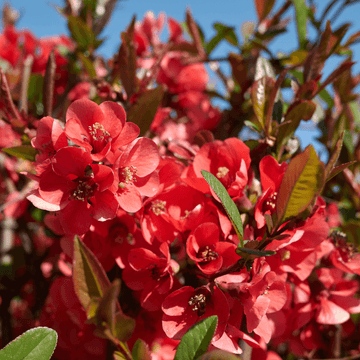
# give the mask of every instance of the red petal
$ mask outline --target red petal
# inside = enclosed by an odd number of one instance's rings
[[[58,151],[54,158],[53,168],[56,174],[61,175],[59,176],[75,175],[78,177],[83,177],[84,175],[86,166],[92,163],[92,160],[90,154],[79,148],[73,147],[64,147]]]
[[[92,216],[92,208],[86,201],[72,200],[64,209],[60,211],[59,218],[64,231],[67,234],[82,234],[89,230],[91,224],[93,219]]]
[[[323,298],[322,297],[317,314],[315,315],[315,319],[318,323],[323,324],[331,325],[340,324],[346,322],[350,317],[349,313],[342,308],[331,301]]]

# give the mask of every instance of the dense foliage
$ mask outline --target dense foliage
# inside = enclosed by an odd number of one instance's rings
[[[360,219],[360,113],[356,89],[360,75],[353,76],[352,45],[360,41],[360,32],[348,35],[349,24],[337,27],[327,19],[341,2],[342,9],[359,1],[330,1],[323,13],[317,12],[314,1],[288,0],[273,10],[275,1],[255,0],[258,24],[244,24],[241,41],[236,29],[220,23],[213,24],[217,35],[208,39],[187,9],[185,22],[148,12],[140,22],[134,18],[122,34],[120,50],[109,60],[98,55],[102,32],[116,4],[117,0],[67,0],[60,12],[67,19],[70,36],[37,39],[30,31],[16,28],[17,12],[6,5],[3,9],[3,28],[0,38],[1,95],[0,100],[0,224],[1,228],[0,301],[1,343],[3,347],[26,330],[39,326],[40,341],[51,335],[50,355],[57,339],[49,327],[59,334],[53,359],[124,359],[128,360],[217,359],[242,359],[318,359],[360,356],[359,237]],[[319,140],[328,151],[327,164],[323,163],[312,145],[303,150],[295,133],[302,121],[311,121],[322,131]],[[271,41],[286,31],[291,20],[297,23],[298,49],[276,55],[271,52]],[[212,53],[220,42],[227,42],[233,51],[216,60]],[[326,63],[335,57],[342,59],[327,77],[321,76]],[[27,339],[26,334],[3,350],[9,353]],[[306,28],[313,27],[317,35],[309,40]],[[222,86],[210,86],[215,77]],[[231,69],[230,77],[222,70],[227,66]],[[295,19],[285,17],[294,9]]]

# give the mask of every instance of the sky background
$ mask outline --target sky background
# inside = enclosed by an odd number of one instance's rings
[[[179,0],[175,1],[167,0],[146,1],[142,0],[123,0],[118,3],[110,21],[101,35],[107,39],[97,51],[107,59],[118,51],[120,43],[120,34],[130,22],[133,15],[136,15],[137,20],[141,20],[145,13],[150,10],[157,14],[162,11],[179,21],[184,21],[186,8],[190,7],[194,18],[203,30],[207,40],[211,39],[215,34],[213,27],[214,22],[220,22],[226,25],[234,27],[239,39],[241,39],[241,25],[247,21],[257,22],[257,17],[254,2],[250,0]],[[10,5],[21,13],[17,25],[19,29],[29,28],[37,37],[52,36],[62,34],[69,34],[65,19],[56,11],[56,6],[63,6],[65,0],[9,0]],[[273,53],[282,52],[289,53],[297,47],[298,42],[295,21],[290,21],[288,34],[278,36],[276,40],[272,42],[270,48]],[[360,30],[360,4],[355,4],[345,10],[331,26],[336,29],[346,22],[352,23],[348,32],[348,36]],[[321,146],[317,145],[315,138],[318,134],[314,124],[304,122],[296,134],[300,137],[303,148],[310,143],[315,145],[318,152],[322,152]],[[235,49],[223,42],[211,55],[215,57],[222,57]],[[356,73],[360,73],[360,44],[353,46],[355,64],[352,70]],[[323,80],[341,60],[340,56],[338,59],[327,61],[324,70]],[[328,0],[315,0],[320,15],[329,2]],[[311,25],[308,25],[308,34],[310,38],[316,34]],[[285,0],[276,0],[274,10],[279,9]],[[293,18],[295,14],[292,8],[285,16]],[[330,13],[329,19],[338,11],[339,7],[335,7]],[[321,159],[325,162],[327,157],[324,152]],[[5,2],[0,0],[0,5]]]

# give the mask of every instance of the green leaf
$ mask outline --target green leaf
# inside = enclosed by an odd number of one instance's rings
[[[195,360],[197,359],[206,352],[215,331],[217,325],[218,317],[215,315],[202,320],[189,329],[182,339],[178,347],[175,355],[174,360]]]
[[[27,331],[8,344],[4,349],[0,350],[0,359],[7,360],[49,360],[54,352],[57,342],[58,333],[54,330],[46,327],[36,327],[38,328],[31,329]]]
[[[80,49],[84,50],[88,50],[91,45],[94,45],[95,41],[95,36],[93,32],[81,18],[69,15],[68,18],[68,27],[70,31],[73,38],[78,45]]]
[[[96,76],[96,71],[94,65],[92,61],[82,53],[81,52],[77,52],[77,54],[83,65],[87,73],[91,79],[95,78],[97,75]]]
[[[113,354],[113,356],[114,360],[128,360],[125,355],[117,351],[116,350]]]
[[[15,146],[17,147],[6,148],[2,148],[1,150],[9,155],[13,156],[27,160],[34,161],[35,159],[35,155],[37,154],[37,150],[34,148],[30,146]]]
[[[161,103],[164,93],[164,89],[160,84],[157,88],[145,91],[137,100],[135,104],[131,107],[128,113],[128,122],[132,122],[139,126],[140,130],[140,136],[144,135],[149,128],[154,118],[158,108]]]
[[[151,360],[151,354],[149,350],[148,346],[142,339],[138,339],[135,343],[132,350],[132,354],[133,360]]]
[[[239,211],[236,205],[221,182],[211,173],[204,170],[200,170],[204,178],[220,200],[238,236],[241,246],[243,246],[243,227]]]
[[[208,55],[209,55],[222,40],[226,40],[227,41],[232,45],[237,46],[238,44],[238,40],[235,32],[233,27],[229,27],[220,23],[216,23],[213,25],[217,33],[207,44],[206,43],[205,49]]]
[[[295,7],[296,16],[297,28],[299,43],[300,50],[301,49],[305,49],[307,33],[307,28],[306,30],[307,25],[308,9],[305,3],[305,0],[292,0],[293,3]]]
[[[101,299],[104,295],[110,286],[110,282],[102,266],[96,257],[77,235],[74,238],[73,278],[75,291],[83,307],[87,311],[90,304],[93,299]]]
[[[355,148],[353,134],[351,131],[347,130],[345,130],[344,133],[344,144],[346,148],[347,149],[350,156],[352,157],[355,151]]]
[[[260,130],[257,126],[258,125],[248,120],[245,120],[244,123],[247,127],[251,128],[252,130],[257,132],[261,132],[261,128]]]
[[[278,222],[276,223],[279,225],[287,220],[300,214],[311,204],[313,200],[320,192],[324,184],[324,173],[325,175],[324,165],[319,159],[312,145],[309,145],[303,152],[292,159],[287,168],[283,177],[279,190],[277,199],[276,212]]]

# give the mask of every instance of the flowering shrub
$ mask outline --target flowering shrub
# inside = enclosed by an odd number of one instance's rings
[[[37,40],[29,31],[16,29],[16,13],[5,5],[0,43],[1,79],[0,122],[1,271],[0,276],[1,346],[35,325],[55,329],[59,338],[53,359],[68,359],[232,359],[243,353],[244,359],[355,358],[360,355],[359,239],[360,221],[359,148],[359,107],[355,90],[360,78],[352,74],[351,45],[359,41],[359,31],[346,39],[347,25],[334,30],[327,17],[335,2],[329,2],[328,10],[318,16],[314,5],[307,7],[304,1],[285,1],[275,13],[272,1],[255,0],[258,22],[240,42],[234,28],[215,23],[216,36],[207,40],[188,9],[184,23],[148,12],[140,22],[133,20],[121,35],[121,47],[112,59],[105,60],[95,51],[101,43],[99,37],[116,2],[109,0],[100,14],[95,0],[80,2],[79,9],[69,0],[61,11],[68,21],[70,36]],[[299,49],[277,58],[272,55],[267,44],[287,29],[286,11],[296,8]],[[322,163],[312,144],[303,150],[295,133],[302,120],[316,122],[323,135],[319,139],[328,151],[328,161]],[[347,57],[325,80],[322,76],[323,64],[334,56]],[[221,41],[227,41],[234,50],[222,59],[213,58],[212,51]],[[209,87],[210,77],[218,76],[227,91]],[[314,40],[306,37],[307,21],[319,31]],[[229,63],[231,75],[226,77],[219,62]],[[215,97],[227,102],[226,109],[214,105]],[[287,101],[281,97],[284,87],[292,92]],[[159,36],[167,25],[167,40]]]

